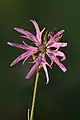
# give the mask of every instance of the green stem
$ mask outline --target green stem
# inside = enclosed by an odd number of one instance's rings
[[[29,115],[30,109],[28,109],[28,115],[27,113],[28,117],[28,120],[29,120]]]
[[[36,78],[35,82],[33,95],[32,106],[31,111],[30,120],[33,120],[34,109],[35,103],[36,94],[38,81],[39,79],[39,72],[37,70]]]

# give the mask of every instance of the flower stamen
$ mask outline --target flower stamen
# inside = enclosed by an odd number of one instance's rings
[[[42,53],[46,53],[46,46],[45,45],[41,45],[39,48],[40,52]]]

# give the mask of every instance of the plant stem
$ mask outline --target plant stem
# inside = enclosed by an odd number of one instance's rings
[[[39,72],[37,71],[35,83],[34,88],[33,96],[32,105],[30,117],[30,120],[33,120],[34,109],[35,103],[36,94],[38,81],[39,79]]]
[[[28,120],[29,120],[29,115],[30,109],[28,109],[28,115],[27,113],[28,117]]]

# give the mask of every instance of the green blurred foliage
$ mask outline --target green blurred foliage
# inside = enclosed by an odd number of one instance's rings
[[[15,58],[24,51],[14,48],[10,47],[7,45],[7,41],[13,41],[18,43],[22,42],[22,38],[20,38],[20,34],[16,32],[12,29],[16,26],[26,29],[33,32],[34,34],[34,29],[29,20],[32,19],[36,20],[39,24],[41,29],[45,26],[48,30],[53,30],[54,28],[61,29],[65,29],[65,33],[62,39],[62,41],[64,41],[68,42],[68,47],[63,49],[62,50],[66,53],[67,57],[67,61],[64,61],[65,66],[67,66],[68,72],[64,73],[54,64],[52,70],[49,69],[50,79],[50,81],[48,85],[45,84],[45,76],[43,71],[40,75],[40,77],[39,84],[37,94],[35,109],[35,120],[79,120],[80,118],[80,70],[79,72],[80,64],[80,31],[80,1],[78,0],[75,1],[71,0],[43,0],[45,1],[39,0],[41,1],[35,0],[22,0],[24,1],[18,0],[0,0],[0,120],[27,120],[26,116],[27,114],[27,109],[31,107],[31,104],[33,87],[35,76],[33,77],[28,81],[25,78],[25,77],[29,70],[31,66],[28,64],[22,65],[21,62],[15,66],[11,68],[9,65],[14,58],[15,60]]]

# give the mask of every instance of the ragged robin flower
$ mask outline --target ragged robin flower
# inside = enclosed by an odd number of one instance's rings
[[[60,47],[66,47],[67,45],[67,43],[63,43],[59,41],[61,38],[64,32],[64,30],[61,30],[55,34],[53,31],[52,33],[46,32],[45,31],[45,27],[41,32],[40,29],[36,21],[32,20],[30,20],[33,24],[35,28],[36,32],[36,36],[32,34],[32,33],[17,27],[14,28],[14,29],[22,34],[21,38],[22,37],[26,38],[30,40],[34,43],[34,46],[26,44],[23,40],[23,44],[19,44],[11,42],[8,42],[8,45],[23,49],[25,50],[25,52],[15,59],[11,64],[11,66],[15,65],[17,63],[22,60],[24,60],[23,63],[24,64],[26,60],[30,57],[34,58],[32,63],[34,64],[30,71],[29,72],[26,77],[28,79],[34,74],[37,69],[39,70],[43,68],[45,72],[47,80],[46,84],[47,83],[49,82],[49,77],[47,67],[48,65],[51,69],[52,64],[55,63],[60,67],[63,72],[65,72],[68,70],[65,67],[60,61],[62,61],[66,59],[66,57],[64,53],[60,51],[59,50]],[[46,59],[46,55],[50,58],[51,62],[52,63],[48,63]],[[60,60],[56,57],[58,56],[62,58]],[[45,34],[43,33],[45,32]]]

